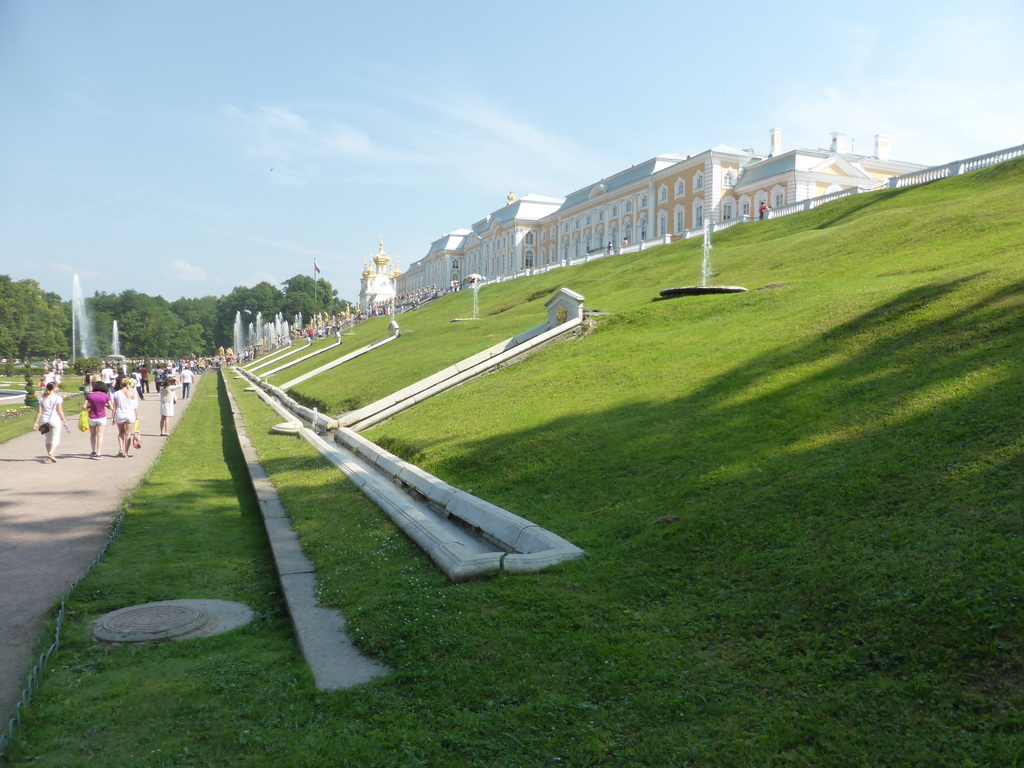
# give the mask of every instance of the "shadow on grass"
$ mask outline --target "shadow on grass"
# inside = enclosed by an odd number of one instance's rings
[[[1024,591],[1020,549],[1024,534],[1018,499],[1024,498],[1024,382],[1020,377],[1024,330],[1020,322],[1024,282],[988,289],[979,275],[913,290],[785,352],[755,358],[664,405],[635,404],[480,441],[433,472],[560,533],[587,550],[603,569],[594,575],[610,598],[638,604],[672,595],[697,600],[703,610],[722,614],[729,635],[751,641],[766,634],[789,636],[794,647],[809,641],[847,660],[846,672],[928,668],[998,686],[1007,665],[1016,668],[1024,622],[1019,597]]]

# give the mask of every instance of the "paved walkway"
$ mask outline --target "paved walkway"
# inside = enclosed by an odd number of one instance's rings
[[[62,433],[56,464],[45,462],[44,438],[33,432],[0,445],[0,728],[12,714],[31,668],[47,615],[71,585],[85,573],[109,536],[109,528],[124,497],[135,488],[168,439],[159,437],[159,397],[151,392],[139,406],[142,447],[129,458],[117,458],[116,428],[106,427],[101,461],[90,459],[89,434],[78,431],[76,419],[68,418],[71,434]],[[179,400],[172,422],[172,429],[189,402]]]

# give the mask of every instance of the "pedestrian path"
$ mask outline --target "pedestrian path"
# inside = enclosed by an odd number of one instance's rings
[[[76,418],[68,418],[71,434],[62,432],[55,465],[45,461],[44,438],[35,431],[0,445],[0,724],[5,723],[13,713],[34,659],[34,654],[50,610],[91,565],[107,539],[111,525],[124,498],[137,486],[168,439],[159,436],[159,396],[153,391],[140,403],[139,414],[142,448],[132,451],[132,458],[117,458],[116,428],[110,424],[105,431],[102,460],[90,459],[89,434],[78,431]],[[173,429],[189,401],[179,400],[171,423]]]

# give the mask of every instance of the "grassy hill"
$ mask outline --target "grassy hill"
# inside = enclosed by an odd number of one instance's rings
[[[700,242],[685,242],[482,288],[479,321],[450,323],[472,313],[472,294],[464,291],[401,318],[400,341],[297,387],[294,394],[332,413],[363,404],[541,321],[543,300],[562,284],[584,295],[587,308],[607,312],[583,338],[555,344],[518,363],[420,405],[367,433],[369,437],[450,482],[549,528],[587,550],[587,558],[540,572],[449,586],[421,554],[299,441],[263,434],[278,418],[240,393],[250,431],[319,572],[321,600],[342,610],[358,646],[393,667],[395,674],[351,693],[311,694],[307,683],[260,681],[238,699],[274,701],[277,729],[251,725],[267,765],[710,766],[1006,766],[1020,764],[1024,749],[1024,504],[1024,219],[1024,163],[1016,161],[943,182],[845,199],[804,214],[732,228],[714,236],[714,282],[748,286],[746,294],[658,300],[659,289],[699,282]],[[384,335],[384,321],[359,330],[366,342]]]
[[[479,325],[446,322],[467,315],[469,293],[399,319],[407,336],[380,355],[316,383],[317,392],[387,392],[538,321],[543,299],[562,284],[586,296],[586,306],[610,313],[587,338],[566,343],[418,407],[370,433],[371,438],[454,483],[564,535],[588,551],[587,561],[538,576],[470,587],[459,602],[470,616],[451,628],[474,671],[465,681],[467,698],[483,709],[471,679],[501,678],[498,690],[529,671],[520,708],[538,710],[534,728],[551,719],[591,734],[608,749],[596,764],[685,764],[727,765],[812,764],[1013,764],[1024,744],[1020,730],[1024,567],[1024,231],[1018,202],[1024,197],[1024,166],[1018,161],[941,183],[850,198],[804,214],[728,230],[715,237],[712,262],[718,281],[756,289],[743,295],[657,300],[659,288],[699,282],[700,243],[692,241],[483,288]],[[496,671],[492,652],[477,662],[477,622],[493,610],[502,616],[504,661]],[[373,621],[381,653],[404,641],[430,656],[433,635],[404,638],[403,622],[382,616]]]

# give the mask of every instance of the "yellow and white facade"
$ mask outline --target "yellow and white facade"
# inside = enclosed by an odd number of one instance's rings
[[[592,254],[616,252],[664,244],[702,227],[706,219],[712,223],[760,218],[762,205],[775,208],[842,190],[879,188],[891,177],[917,170],[924,166],[889,159],[889,139],[876,135],[873,156],[850,153],[846,134],[834,131],[829,149],[782,151],[781,132],[773,128],[769,134],[769,151],[764,154],[723,144],[693,156],[663,155],[635,165],[560,198],[527,195],[520,199],[510,194],[505,205],[472,225],[471,229],[459,229],[436,240],[425,255],[396,280],[395,294],[402,295],[425,289],[446,290],[471,275],[481,275],[485,280],[504,279],[553,265],[570,263]]]

